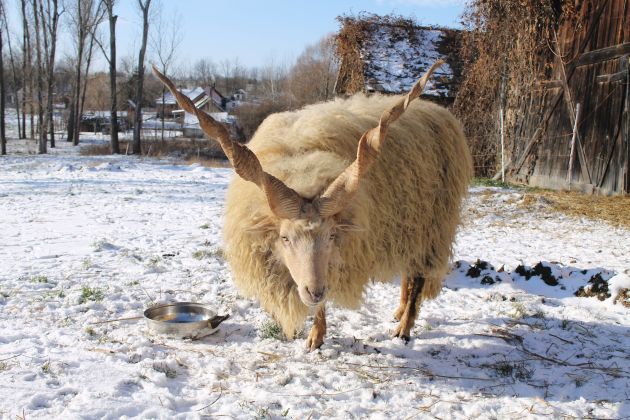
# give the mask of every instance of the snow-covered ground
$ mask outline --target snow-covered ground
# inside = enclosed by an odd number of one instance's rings
[[[409,344],[388,338],[395,325],[392,315],[398,300],[398,283],[371,285],[361,310],[328,309],[328,338],[321,349],[308,354],[302,338],[289,342],[278,339],[272,324],[257,304],[238,296],[220,252],[224,195],[233,171],[130,157],[80,157],[63,142],[51,155],[11,155],[0,160],[0,418],[199,418],[220,416],[238,418],[569,418],[630,418],[630,309],[613,302],[618,287],[628,287],[630,272],[630,232],[601,222],[582,220],[549,212],[543,200],[526,206],[522,191],[472,187],[456,246],[454,267],[439,298],[424,304]],[[102,322],[137,316],[151,303],[194,300],[212,305],[218,312],[232,315],[215,334],[195,341],[150,335],[143,321]],[[574,292],[591,279],[599,279],[610,286],[610,299],[574,297]]]

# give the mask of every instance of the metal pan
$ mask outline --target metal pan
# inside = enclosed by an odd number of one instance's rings
[[[220,316],[206,305],[190,302],[177,302],[175,303],[159,305],[145,310],[144,316],[150,331],[160,334],[166,334],[181,337],[195,337],[201,334],[208,334],[212,329],[216,329],[222,321],[228,318],[228,316]]]

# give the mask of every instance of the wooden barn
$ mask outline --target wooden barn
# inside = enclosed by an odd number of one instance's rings
[[[507,110],[507,115],[512,117],[511,132],[505,134],[515,140],[506,151],[506,160],[510,162],[506,179],[531,185],[555,189],[572,189],[601,194],[630,194],[630,138],[630,6],[628,0],[571,0],[572,17],[561,16],[556,29],[547,40],[550,53],[544,58],[547,77],[538,81],[539,92],[522,101],[512,101],[519,105]]]
[[[425,97],[447,105],[453,102],[461,76],[462,64],[458,53],[460,38],[460,30],[417,25],[413,20],[394,16],[380,16],[368,14],[355,17],[340,17],[341,28],[336,37],[336,51],[339,61],[339,70],[334,92],[339,95],[350,95],[358,92],[394,94],[406,93],[434,62],[441,58],[449,64],[436,71],[434,81],[427,85]]]

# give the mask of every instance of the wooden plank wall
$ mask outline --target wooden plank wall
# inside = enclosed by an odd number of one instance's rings
[[[538,186],[563,189],[568,188],[607,194],[630,194],[628,128],[630,124],[628,105],[629,101],[630,13],[629,0],[576,0],[575,5],[579,15],[578,22],[566,21],[558,28],[557,40],[550,40],[550,48],[555,49],[550,80],[541,81],[541,91],[532,95],[529,101],[522,101],[516,112],[522,120],[516,124],[515,141],[511,153],[512,162],[523,162],[511,175],[512,179]],[[577,124],[577,151],[573,166],[573,172],[569,178],[569,159],[576,106],[580,103],[580,114]]]

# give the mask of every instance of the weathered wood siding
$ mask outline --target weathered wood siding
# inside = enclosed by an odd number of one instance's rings
[[[508,111],[516,120],[513,144],[508,153],[513,163],[510,177],[515,180],[542,187],[579,189],[589,192],[612,194],[630,193],[630,176],[628,168],[630,160],[629,144],[630,28],[630,9],[628,0],[576,0],[577,19],[563,21],[558,29],[557,42],[550,40],[550,47],[555,49],[549,80],[541,81],[541,88],[526,101],[519,101],[517,108]],[[577,104],[580,109],[577,123],[576,150],[571,173],[569,175],[571,143]]]

